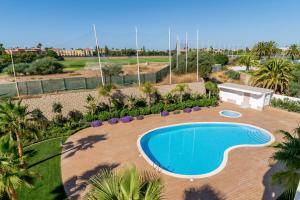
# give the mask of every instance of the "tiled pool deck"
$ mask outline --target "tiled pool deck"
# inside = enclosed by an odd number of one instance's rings
[[[214,108],[206,108],[200,111],[190,113],[172,114],[167,117],[161,117],[157,115],[150,116],[141,121],[136,120],[127,124],[120,123],[115,125],[106,124],[98,128],[89,128],[81,131],[70,137],[64,145],[61,163],[62,173],[62,178],[65,189],[70,199],[79,199],[85,188],[85,181],[100,170],[106,168],[116,170],[128,165],[134,164],[141,170],[155,171],[139,153],[136,143],[139,135],[151,129],[172,124],[190,122],[234,122],[251,124],[265,129],[273,133],[278,142],[282,139],[280,134],[276,133],[277,130],[282,129],[291,131],[300,124],[300,115],[271,108],[268,108],[262,112],[249,109],[243,109],[231,104],[224,103]],[[263,199],[275,199],[281,188],[270,187],[269,180],[271,173],[280,167],[277,165],[270,165],[270,156],[272,155],[273,149],[269,147],[259,147],[257,148],[245,147],[236,149],[230,152],[228,161],[226,167],[219,173],[211,177],[201,179],[197,179],[192,182],[186,179],[181,179],[161,174],[163,180],[165,184],[164,197],[168,199],[200,200],[204,199],[215,200],[220,200],[227,199],[231,200],[240,199],[250,200]],[[242,113],[242,117],[234,119],[219,116],[219,111],[224,110],[234,110]]]

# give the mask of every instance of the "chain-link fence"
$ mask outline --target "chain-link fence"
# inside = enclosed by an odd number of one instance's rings
[[[75,77],[71,78],[67,78],[46,80],[40,80],[19,82],[17,84],[19,91],[20,95],[35,95],[47,93],[52,93],[71,90],[88,89],[94,89],[101,85],[101,77]],[[123,75],[119,76],[115,76],[107,77],[109,76],[104,77],[105,84],[114,84],[122,86],[129,86],[138,84],[138,79],[137,75]],[[156,83],[162,80],[162,78],[166,76],[169,72],[169,68],[168,66],[154,73],[149,73],[145,74],[143,73],[140,75],[141,83],[148,82]],[[16,96],[17,92],[15,83],[11,83],[7,84],[0,84],[0,95],[8,96],[9,97]]]

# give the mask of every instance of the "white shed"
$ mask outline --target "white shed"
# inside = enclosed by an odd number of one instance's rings
[[[255,87],[250,86],[246,85],[242,85],[231,83],[225,83],[223,84],[219,84],[218,87],[220,91],[219,95],[221,100],[225,102],[228,102],[233,103],[239,105],[244,108],[250,108],[259,110],[263,110],[264,107],[270,104],[271,99],[273,92],[273,90]]]

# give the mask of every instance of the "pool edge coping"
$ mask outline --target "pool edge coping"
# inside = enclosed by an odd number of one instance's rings
[[[243,116],[242,113],[232,110],[221,110],[220,112],[219,110],[219,115],[223,117],[235,119],[235,118],[239,118]],[[226,111],[237,113],[240,115],[236,117],[223,115],[222,112],[223,112]]]
[[[161,172],[165,174],[176,178],[189,179],[195,179],[206,178],[217,174],[223,170],[226,166],[228,159],[229,152],[235,149],[243,147],[265,147],[271,145],[275,140],[275,138],[273,134],[267,130],[254,125],[244,123],[230,122],[188,122],[186,123],[181,123],[173,124],[152,129],[140,135],[139,136],[137,140],[137,146],[140,153],[149,165],[159,172]],[[271,138],[269,142],[262,144],[251,144],[253,145],[248,144],[236,145],[226,149],[224,152],[224,156],[222,161],[220,165],[214,170],[208,173],[203,174],[199,175],[183,175],[170,172],[164,169],[163,169],[152,161],[146,154],[142,148],[140,142],[142,137],[147,134],[151,132],[161,128],[165,128],[179,125],[198,124],[215,124],[213,123],[224,124],[234,124],[247,126],[255,128],[260,130],[268,134]]]

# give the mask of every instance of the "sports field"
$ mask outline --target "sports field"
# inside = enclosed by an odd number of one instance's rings
[[[74,59],[70,58],[65,60],[60,62],[65,65],[65,70],[79,70],[83,68],[86,64],[87,63],[94,63],[98,62],[98,59],[96,58],[88,58],[82,57],[84,58],[78,58]],[[137,62],[136,57],[117,57],[115,58],[102,58],[102,62],[105,64],[110,63],[118,63],[126,65],[131,64],[136,64]],[[168,62],[168,57],[166,56],[157,56],[153,57],[140,57],[139,60],[140,63],[153,62]]]

